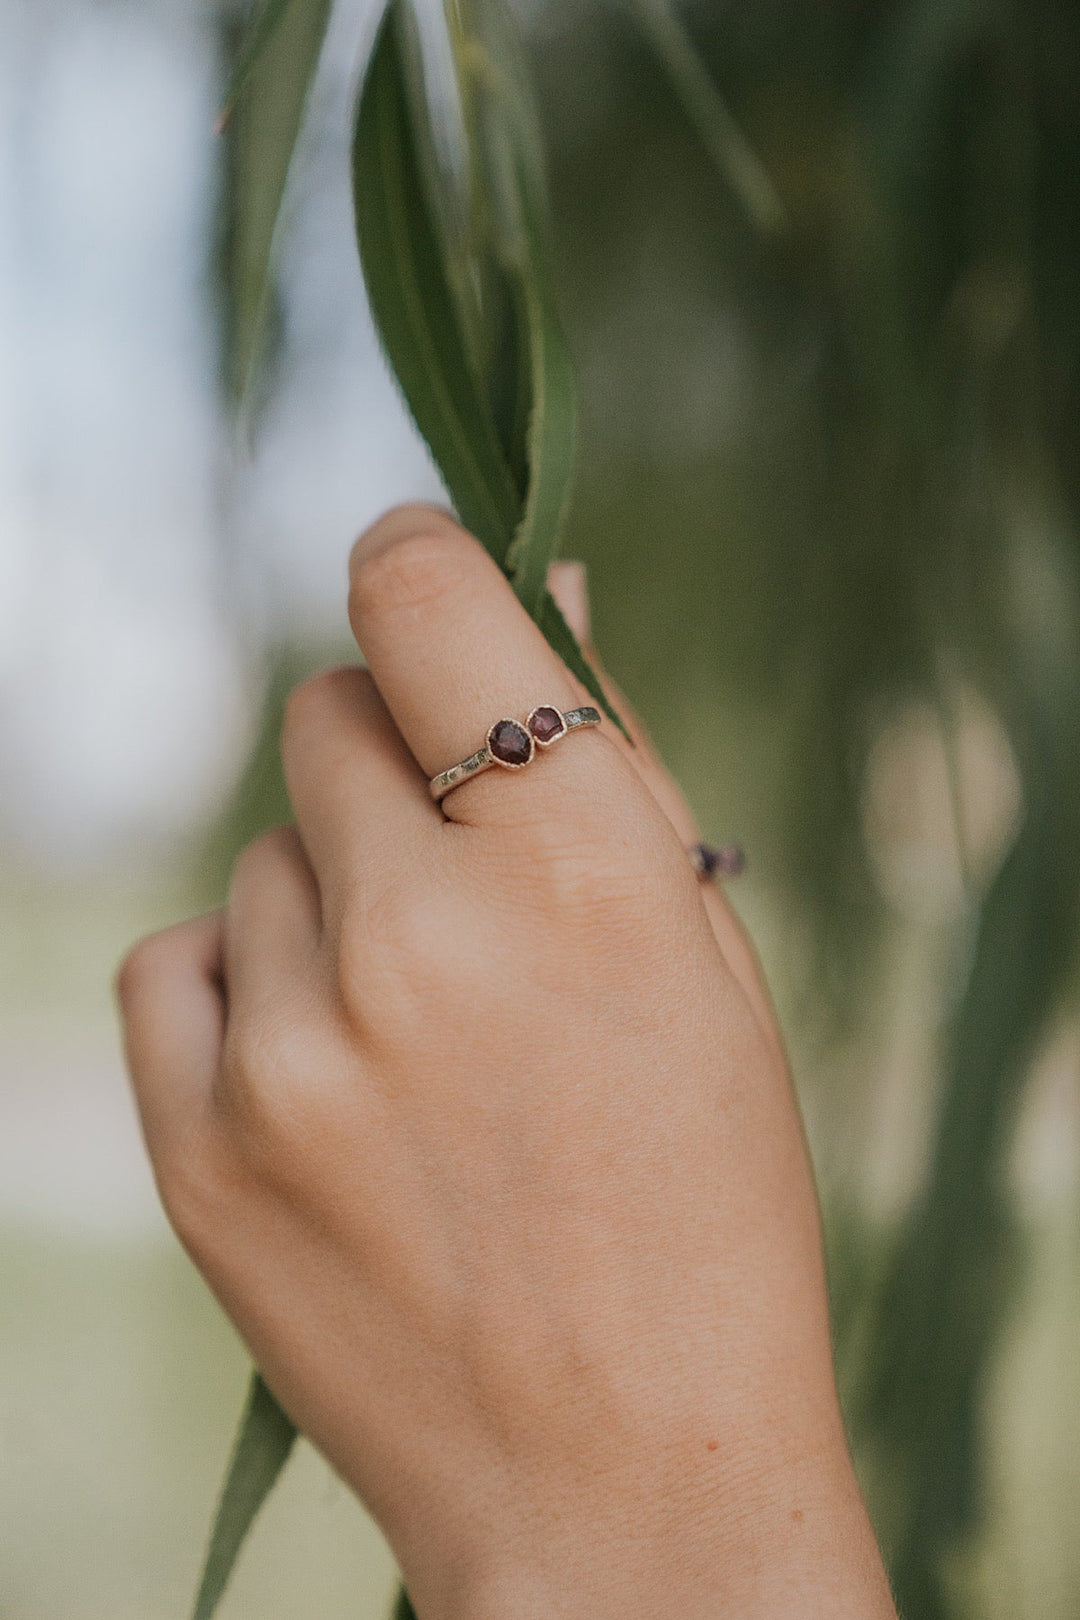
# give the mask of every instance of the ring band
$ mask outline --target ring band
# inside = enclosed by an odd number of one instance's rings
[[[539,705],[531,711],[524,723],[512,718],[499,719],[489,728],[484,745],[471,756],[441,772],[430,780],[429,787],[432,796],[437,802],[453,789],[475,776],[495,766],[511,770],[522,770],[533,760],[537,748],[546,749],[573,730],[601,725],[602,716],[596,708],[588,706],[562,711],[550,705]]]

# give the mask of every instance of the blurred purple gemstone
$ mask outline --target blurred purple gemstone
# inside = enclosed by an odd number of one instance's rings
[[[702,875],[709,878],[719,875],[724,877],[733,878],[742,874],[746,866],[745,852],[738,843],[730,843],[720,846],[714,846],[704,843],[699,843],[693,848],[692,857],[694,864]]]

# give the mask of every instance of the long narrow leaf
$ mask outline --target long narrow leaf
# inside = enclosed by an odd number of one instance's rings
[[[497,329],[504,321],[506,294],[471,215],[474,194],[466,168],[468,161],[465,114],[458,95],[447,19],[440,5],[408,3],[397,16],[397,39],[410,116],[410,131],[427,207],[474,379],[491,415],[492,346],[497,340]],[[517,494],[525,495],[525,478],[520,477]]]
[[[685,111],[705,147],[753,223],[764,233],[776,233],[786,224],[786,210],[767,171],[729,109],[676,10],[670,0],[629,0],[630,9],[666,72]]]
[[[494,253],[513,292],[511,301],[518,320],[519,367],[530,388],[523,449],[527,468],[527,499],[506,563],[519,598],[533,617],[539,617],[549,564],[556,554],[572,479],[576,441],[577,407],[575,375],[557,310],[552,267],[551,231],[539,120],[517,26],[505,0],[461,0],[455,11],[455,57],[470,138],[475,150],[476,185],[482,189]]]
[[[224,96],[218,122],[219,131],[225,127],[253,70],[276,31],[293,0],[265,0],[257,9],[237,55]]]
[[[1080,759],[1073,722],[1080,699],[1080,665],[1068,647],[1060,659],[1049,634],[1040,626],[1033,633],[1036,651],[1016,660],[1017,669],[1035,675],[1017,707],[1016,737],[1021,739],[1026,811],[1021,831],[981,905],[965,989],[950,1027],[934,1153],[925,1190],[897,1238],[878,1305],[863,1418],[882,1446],[891,1485],[891,1569],[903,1612],[928,1617],[949,1615],[947,1562],[975,1521],[983,1469],[980,1400],[1015,1256],[1002,1170],[1025,1078],[1072,968],[1078,932],[1072,875],[1080,857]]]
[[[537,618],[546,585],[548,567],[555,554],[572,478],[576,440],[576,381],[562,332],[549,306],[530,284],[526,293],[531,319],[533,397],[528,429],[529,484],[525,510],[509,555],[515,590],[527,611]]]
[[[581,648],[576,638],[550,593],[545,591],[540,604],[538,622],[547,640],[570,670],[584,686],[606,715],[633,746],[628,730],[609,700],[596,674]]]
[[[274,239],[286,183],[330,15],[332,0],[269,0],[254,25],[225,106],[232,115],[229,125],[231,212],[228,264],[231,313],[230,380],[235,393],[242,397],[249,389],[263,334],[269,302]]]
[[[353,186],[358,243],[371,306],[386,353],[418,427],[429,446],[464,523],[502,565],[519,518],[520,499],[474,374],[436,231],[429,214],[402,62],[402,33],[406,20],[399,0],[392,1],[378,35],[362,91],[353,144]]]
[[[530,552],[530,610],[553,646],[612,720],[625,732],[581,649],[543,585],[568,486],[574,426],[573,378],[568,357],[553,326],[534,346],[549,378],[547,397],[539,411],[534,387],[529,412],[529,490],[525,513],[495,425],[473,367],[435,223],[431,219],[405,69],[408,19],[402,0],[391,0],[375,43],[361,95],[353,147],[353,184],[358,243],[373,314],[387,355],[414,418],[439,467],[461,519],[504,568],[524,517],[526,531],[543,537]],[[527,323],[534,314],[522,300]],[[533,492],[537,468],[543,473]]]
[[[193,1620],[212,1620],[231,1574],[242,1545],[262,1505],[275,1484],[293,1448],[297,1432],[290,1418],[284,1413],[258,1373],[254,1374],[221,1498],[193,1614]]]

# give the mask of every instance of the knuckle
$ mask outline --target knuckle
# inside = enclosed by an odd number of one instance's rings
[[[574,927],[584,920],[608,932],[640,931],[658,910],[666,915],[684,880],[690,881],[690,867],[673,831],[653,804],[626,782],[632,791],[573,795],[560,817],[552,817],[532,835],[546,900],[556,916],[566,916]]]
[[[584,839],[576,829],[566,828],[562,837],[554,833],[538,841],[537,858],[546,906],[557,916],[566,915],[575,923],[583,917],[594,917],[615,922],[636,895],[638,881],[631,862],[605,840]]]
[[[118,966],[115,973],[115,990],[117,999],[122,1009],[127,1008],[136,998],[145,979],[147,964],[147,949],[148,941],[143,939],[130,948]]]
[[[322,724],[327,715],[353,704],[371,683],[367,672],[357,666],[341,665],[320,671],[306,678],[293,688],[285,702],[282,724],[282,737],[284,746],[309,729]]]
[[[368,1030],[384,1025],[400,1030],[411,1028],[417,1015],[424,1024],[456,990],[475,955],[467,937],[467,924],[459,906],[453,906],[448,896],[437,889],[399,879],[343,918],[339,945],[338,989],[347,1022],[351,1028]]]
[[[281,740],[283,751],[288,752],[292,744],[306,731],[322,701],[322,675],[305,679],[290,691],[284,706],[281,730]]]
[[[291,858],[297,838],[294,828],[278,827],[264,833],[243,848],[234,863],[230,884],[230,892],[234,897],[239,891],[258,889],[285,859]]]
[[[403,534],[378,551],[354,558],[350,582],[350,613],[354,622],[368,621],[370,617],[418,609],[435,600],[443,600],[460,588],[468,576],[469,566],[474,561],[475,543],[447,519],[442,522],[431,512],[422,531]]]
[[[211,1146],[205,1122],[192,1122],[191,1129],[155,1155],[154,1170],[160,1199],[168,1221],[185,1249],[196,1257],[204,1254],[215,1233],[221,1230],[226,1213],[227,1179]]]
[[[285,1009],[263,1009],[245,1020],[227,1039],[222,1072],[222,1098],[224,1110],[240,1151],[263,1164],[291,1151],[290,1145],[300,1131],[310,1097],[283,1031],[288,1016]]]
[[[230,892],[234,895],[238,891],[258,883],[265,868],[266,857],[268,852],[265,842],[265,834],[242,848],[234,863],[230,883]]]
[[[148,985],[156,980],[163,965],[167,950],[165,933],[155,933],[140,939],[127,953],[117,968],[115,976],[116,995],[122,1009],[127,1009],[140,998]]]

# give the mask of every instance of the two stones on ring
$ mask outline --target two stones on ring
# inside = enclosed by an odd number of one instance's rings
[[[493,759],[506,768],[519,769],[531,762],[536,747],[547,748],[567,733],[568,728],[563,714],[553,706],[542,705],[532,710],[523,725],[517,720],[505,718],[494,723],[488,733],[487,744]]]

